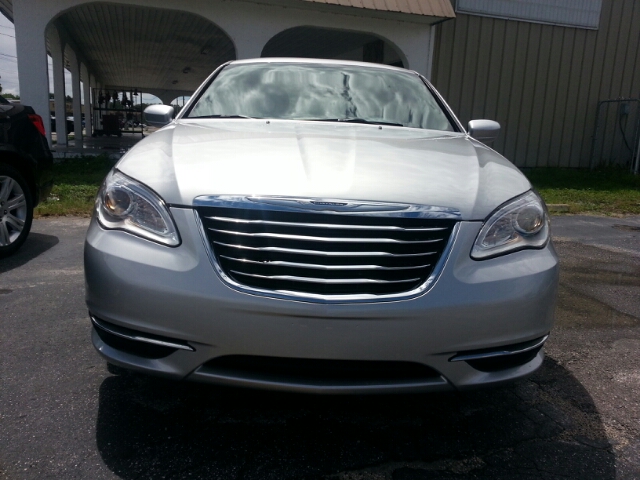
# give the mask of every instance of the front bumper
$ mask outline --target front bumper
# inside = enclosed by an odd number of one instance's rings
[[[221,282],[210,262],[192,209],[171,208],[183,241],[179,247],[170,248],[118,231],[105,231],[92,219],[85,246],[86,299],[90,314],[107,324],[159,338],[173,339],[194,349],[178,349],[160,358],[139,355],[105,342],[94,328],[92,339],[96,348],[110,362],[131,369],[170,377],[230,385],[319,393],[407,392],[459,389],[505,382],[531,373],[542,364],[543,352],[536,350],[523,364],[482,372],[465,361],[450,361],[455,355],[529,342],[545,337],[552,327],[558,276],[557,257],[551,243],[541,250],[526,250],[480,262],[471,259],[469,253],[481,225],[477,222],[462,222],[447,262],[438,279],[426,294],[410,300],[349,304],[321,304],[262,297],[236,291]],[[326,379],[281,376],[210,368],[213,360],[228,356],[318,360],[410,363],[430,368],[437,374],[420,378],[333,382]]]

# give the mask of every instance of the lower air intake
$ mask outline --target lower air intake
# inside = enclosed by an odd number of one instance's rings
[[[201,368],[201,372],[232,377],[259,379],[265,381],[342,385],[356,385],[389,384],[430,381],[441,378],[438,372],[427,366],[410,362],[384,361],[357,361],[287,358],[241,355],[230,355],[216,358],[204,364]]]

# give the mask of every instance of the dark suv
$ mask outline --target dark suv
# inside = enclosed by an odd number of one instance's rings
[[[17,250],[25,240],[31,227],[34,207],[49,195],[53,183],[52,176],[53,158],[46,139],[42,118],[31,107],[9,102],[0,95],[0,257],[6,256]]]

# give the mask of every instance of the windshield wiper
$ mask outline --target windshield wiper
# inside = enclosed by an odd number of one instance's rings
[[[186,117],[189,118],[196,118],[200,119],[205,118],[211,118],[232,119],[253,119],[256,117],[252,117],[244,115],[225,115],[215,114],[213,115],[206,115],[200,116]]]
[[[311,119],[305,119],[309,121],[330,122],[353,123],[364,124],[377,125],[394,126],[398,126],[403,127],[404,125],[400,123],[386,122],[383,121],[369,120],[363,118],[352,117],[348,118],[329,118],[325,119],[321,118]]]

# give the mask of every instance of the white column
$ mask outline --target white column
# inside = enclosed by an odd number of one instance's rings
[[[64,45],[59,35],[55,26],[51,26],[48,36],[49,36],[52,60],[53,64],[54,88],[55,113],[56,121],[57,144],[61,146],[67,146],[66,114],[65,101],[66,101],[65,94],[64,57]]]
[[[82,73],[84,96],[84,106],[85,124],[85,128],[86,136],[90,138],[92,131],[91,104],[91,77],[89,73],[86,65],[82,62]]]
[[[80,63],[75,52],[67,45],[67,50],[70,61],[70,68],[72,79],[72,99],[74,123],[75,146],[81,148],[83,143],[82,132],[82,120],[81,115],[82,111],[81,104],[80,75]]]
[[[430,82],[432,78],[434,56],[436,37],[437,28],[439,28],[438,25],[432,25],[430,28],[430,43],[428,51],[429,52],[429,56],[428,60],[427,69],[425,76]]]
[[[433,26],[422,25],[418,26],[413,26],[413,32],[408,27],[406,32],[402,32],[402,35],[396,35],[396,45],[399,49],[401,53],[405,55],[407,61],[404,66],[409,69],[414,70],[428,78],[431,77],[433,52]],[[409,36],[407,33],[413,33]]]
[[[290,26],[296,26],[294,18],[295,14],[291,14],[291,18],[285,14],[283,18],[271,17],[274,10],[271,6],[255,5],[250,8],[242,7],[237,2],[211,2],[211,10],[205,14],[211,21],[219,25],[232,41],[235,47],[236,59],[242,59],[259,58],[266,43],[276,34]],[[281,15],[284,9],[277,7],[276,12]],[[205,12],[193,12],[199,14]]]
[[[264,38],[258,39],[250,35],[246,35],[235,39],[236,55],[238,60],[242,59],[259,58],[261,57],[262,50],[271,37],[268,35],[264,35]]]
[[[18,64],[18,72],[21,100],[24,104],[32,106],[37,114],[42,116],[49,144],[51,144],[49,101],[49,84],[46,40],[45,36],[46,22],[41,18],[34,18],[31,7],[27,2],[19,1],[14,3],[13,8]]]
[[[160,99],[164,105],[170,105],[170,103],[176,96],[175,92],[168,91],[170,92],[165,92],[158,95],[157,95]]]

